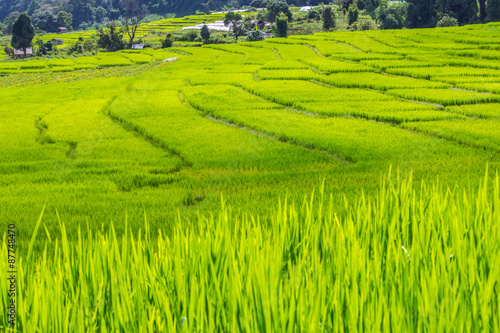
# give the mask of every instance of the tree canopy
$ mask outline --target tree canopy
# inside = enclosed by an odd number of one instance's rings
[[[12,31],[12,35],[11,44],[14,48],[19,49],[23,49],[26,55],[26,48],[30,47],[33,39],[35,35],[35,29],[33,25],[30,18],[26,13],[19,14],[19,16],[13,26]]]

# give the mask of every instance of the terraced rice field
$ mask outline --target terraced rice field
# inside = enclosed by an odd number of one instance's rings
[[[179,18],[171,18],[140,24],[137,30],[136,35],[137,40],[141,40],[144,42],[159,44],[160,34],[164,35],[167,33],[180,30],[185,27],[193,26],[204,23],[211,23],[222,20],[224,18],[224,14],[213,14],[209,15],[196,15]],[[65,34],[52,33],[36,36],[45,42],[55,38],[64,40],[64,44],[57,48],[63,48],[71,44],[75,43],[81,38],[87,39],[96,34],[96,30],[90,29],[89,30],[64,33]]]
[[[21,257],[18,331],[66,331],[81,328],[104,331],[265,331],[269,332],[412,331],[500,331],[500,213],[497,169],[500,165],[500,62],[500,24],[437,29],[326,33],[235,44],[107,54],[90,57],[0,63],[0,157],[0,227],[16,224],[18,250]],[[6,313],[6,282],[1,280],[0,311]],[[2,249],[0,270],[5,271],[6,255]],[[47,303],[55,311],[43,312]],[[50,285],[54,293],[43,293]]]

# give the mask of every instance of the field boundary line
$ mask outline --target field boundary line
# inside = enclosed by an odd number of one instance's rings
[[[496,149],[482,146],[460,140],[454,139],[447,137],[435,134],[435,133],[420,131],[416,129],[411,129],[402,127],[400,123],[397,127],[403,130],[416,134],[423,135],[443,140],[457,144],[461,146],[464,146],[470,148],[483,150],[498,154],[500,155],[500,149]]]
[[[277,59],[279,60],[283,60],[280,54],[279,50],[273,47],[273,48],[270,49],[274,52],[274,53]]]
[[[192,163],[185,159],[180,153],[173,149],[169,147],[153,136],[147,133],[139,126],[121,117],[110,112],[110,108],[113,103],[119,96],[119,94],[111,99],[109,103],[103,108],[102,112],[111,119],[112,122],[121,127],[125,130],[132,133],[137,137],[142,139],[146,141],[155,147],[163,150],[167,152],[173,156],[178,158],[181,160],[183,168],[192,168]],[[176,170],[170,173],[175,173],[181,170]]]
[[[254,128],[223,118],[219,118],[212,113],[201,110],[193,106],[184,98],[182,93],[180,91],[179,98],[183,104],[197,111],[202,117],[229,127],[236,128],[248,132],[253,135],[259,136],[269,140],[286,144],[303,148],[314,152],[323,154],[333,158],[338,161],[343,162],[346,166],[355,164],[356,162],[344,156],[332,152],[328,150],[316,147],[310,144],[295,140],[286,136],[284,137],[279,137],[274,134],[264,131],[260,131]]]

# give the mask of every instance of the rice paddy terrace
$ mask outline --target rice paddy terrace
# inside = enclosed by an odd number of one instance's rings
[[[17,245],[24,251],[19,265],[18,330],[31,331],[267,332],[420,331],[499,331],[500,203],[497,170],[500,165],[500,24],[437,29],[324,33],[252,42],[100,54],[90,57],[0,63],[0,185],[0,221],[4,231],[9,223],[17,225]],[[6,312],[8,280],[0,280],[0,311]],[[3,240],[0,270],[7,271],[7,241]],[[318,194],[309,195],[323,183]]]
[[[100,223],[123,219],[125,211],[135,219],[146,211],[155,227],[167,227],[178,211],[191,217],[219,206],[221,192],[230,203],[244,210],[262,213],[269,208],[268,203],[287,192],[297,199],[325,180],[327,189],[334,190],[340,197],[376,187],[380,178],[390,167],[408,175],[411,169],[417,179],[435,179],[437,175],[446,182],[467,182],[483,175],[487,164],[496,169],[499,161],[500,139],[498,124],[500,100],[500,37],[498,24],[441,29],[328,33],[262,41],[135,52],[105,53],[92,57],[0,63],[0,67],[18,66],[17,71],[38,69],[47,72],[6,75],[0,79],[1,155],[0,171],[1,220],[23,221],[23,231],[28,232],[45,204],[47,221],[55,218],[55,209],[68,222]]]

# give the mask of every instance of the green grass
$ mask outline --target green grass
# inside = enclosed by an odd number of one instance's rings
[[[500,133],[497,129],[498,123],[498,119],[477,119],[473,120],[455,119],[451,120],[435,121],[427,123],[406,123],[402,125],[403,127],[428,133],[441,137],[452,139],[455,141],[470,145],[493,150],[500,151]]]
[[[145,216],[143,233],[126,232],[120,238],[112,227],[107,232],[95,231],[83,237],[79,227],[77,242],[69,242],[64,220],[60,222],[61,237],[56,239],[47,234],[43,252],[37,257],[31,250],[43,233],[43,214],[39,217],[28,252],[18,264],[17,330],[26,331],[38,330],[55,332],[82,329],[117,331],[259,331],[276,332],[291,331],[326,332],[363,329],[371,331],[476,331],[486,327],[493,331],[500,330],[498,293],[500,253],[499,175],[490,185],[486,181],[477,187],[446,189],[439,185],[420,185],[419,195],[414,191],[411,179],[394,179],[389,173],[376,194],[345,203],[345,213],[333,210],[332,196],[321,187],[319,192],[306,196],[302,202],[290,202],[285,198],[275,205],[272,215],[266,219],[239,213],[223,202],[216,214],[188,223],[182,216],[177,219],[171,236],[150,228]],[[7,237],[3,234],[0,269],[7,271]],[[0,283],[2,299],[7,300],[8,280],[3,278]],[[5,316],[1,316],[0,327],[6,327]],[[3,300],[0,311],[7,311]]]
[[[395,89],[387,91],[389,94],[408,99],[436,103],[446,106],[449,105],[455,105],[479,103],[500,102],[500,95],[490,94],[483,94],[472,92],[449,89]]]

